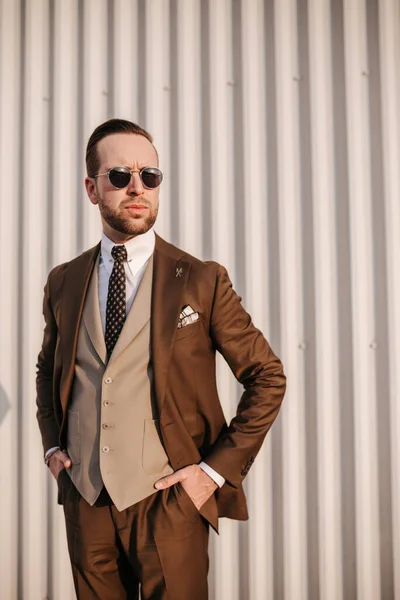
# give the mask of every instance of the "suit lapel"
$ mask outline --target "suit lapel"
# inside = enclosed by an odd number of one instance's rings
[[[61,383],[60,396],[62,406],[65,411],[69,399],[73,378],[77,344],[79,329],[86,295],[89,283],[100,247],[100,243],[93,248],[85,252],[80,256],[71,262],[67,267],[62,292],[60,316],[60,338],[63,356],[63,371]]]
[[[138,334],[150,318],[150,302],[152,282],[153,264],[153,257],[150,257],[142,277],[132,305],[113,351],[110,358],[109,364],[115,361],[123,351]]]
[[[183,296],[187,283],[191,264],[181,258],[184,254],[168,244],[156,235],[156,243],[154,256],[151,320],[151,345],[155,384],[155,390],[160,414],[164,401],[168,369],[171,356],[174,338],[182,305]]]
[[[86,300],[84,305],[83,316],[83,320],[87,330],[88,334],[97,353],[102,362],[106,365],[107,359],[107,354],[100,311],[98,286],[99,284],[98,273],[100,253],[98,253],[88,288]]]

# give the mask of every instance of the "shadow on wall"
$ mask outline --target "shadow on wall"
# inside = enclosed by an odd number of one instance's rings
[[[0,383],[0,426],[2,422],[7,413],[10,408],[10,403],[7,395],[2,385]]]

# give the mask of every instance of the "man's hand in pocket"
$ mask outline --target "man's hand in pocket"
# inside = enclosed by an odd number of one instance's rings
[[[53,476],[57,480],[60,472],[65,468],[70,468],[72,464],[71,460],[65,452],[61,450],[57,450],[50,456],[49,460],[48,465]]]

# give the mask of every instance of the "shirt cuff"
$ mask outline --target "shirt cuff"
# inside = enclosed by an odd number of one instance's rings
[[[54,452],[60,449],[60,447],[58,446],[50,448],[46,451],[44,459],[46,464],[47,464],[49,459]]]
[[[224,477],[219,474],[207,464],[203,461],[199,463],[199,465],[205,473],[206,472],[209,477],[213,479],[213,480],[220,488],[224,485],[225,481],[226,481]]]

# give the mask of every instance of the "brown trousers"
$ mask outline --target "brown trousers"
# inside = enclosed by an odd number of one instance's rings
[[[91,506],[82,498],[65,471],[61,471],[57,480],[65,514],[68,545],[76,593],[78,600],[138,600],[140,587],[141,600],[208,600],[207,576],[209,564],[208,553],[208,523],[200,514],[181,484],[157,492],[121,512],[113,505],[104,489],[95,505]]]

